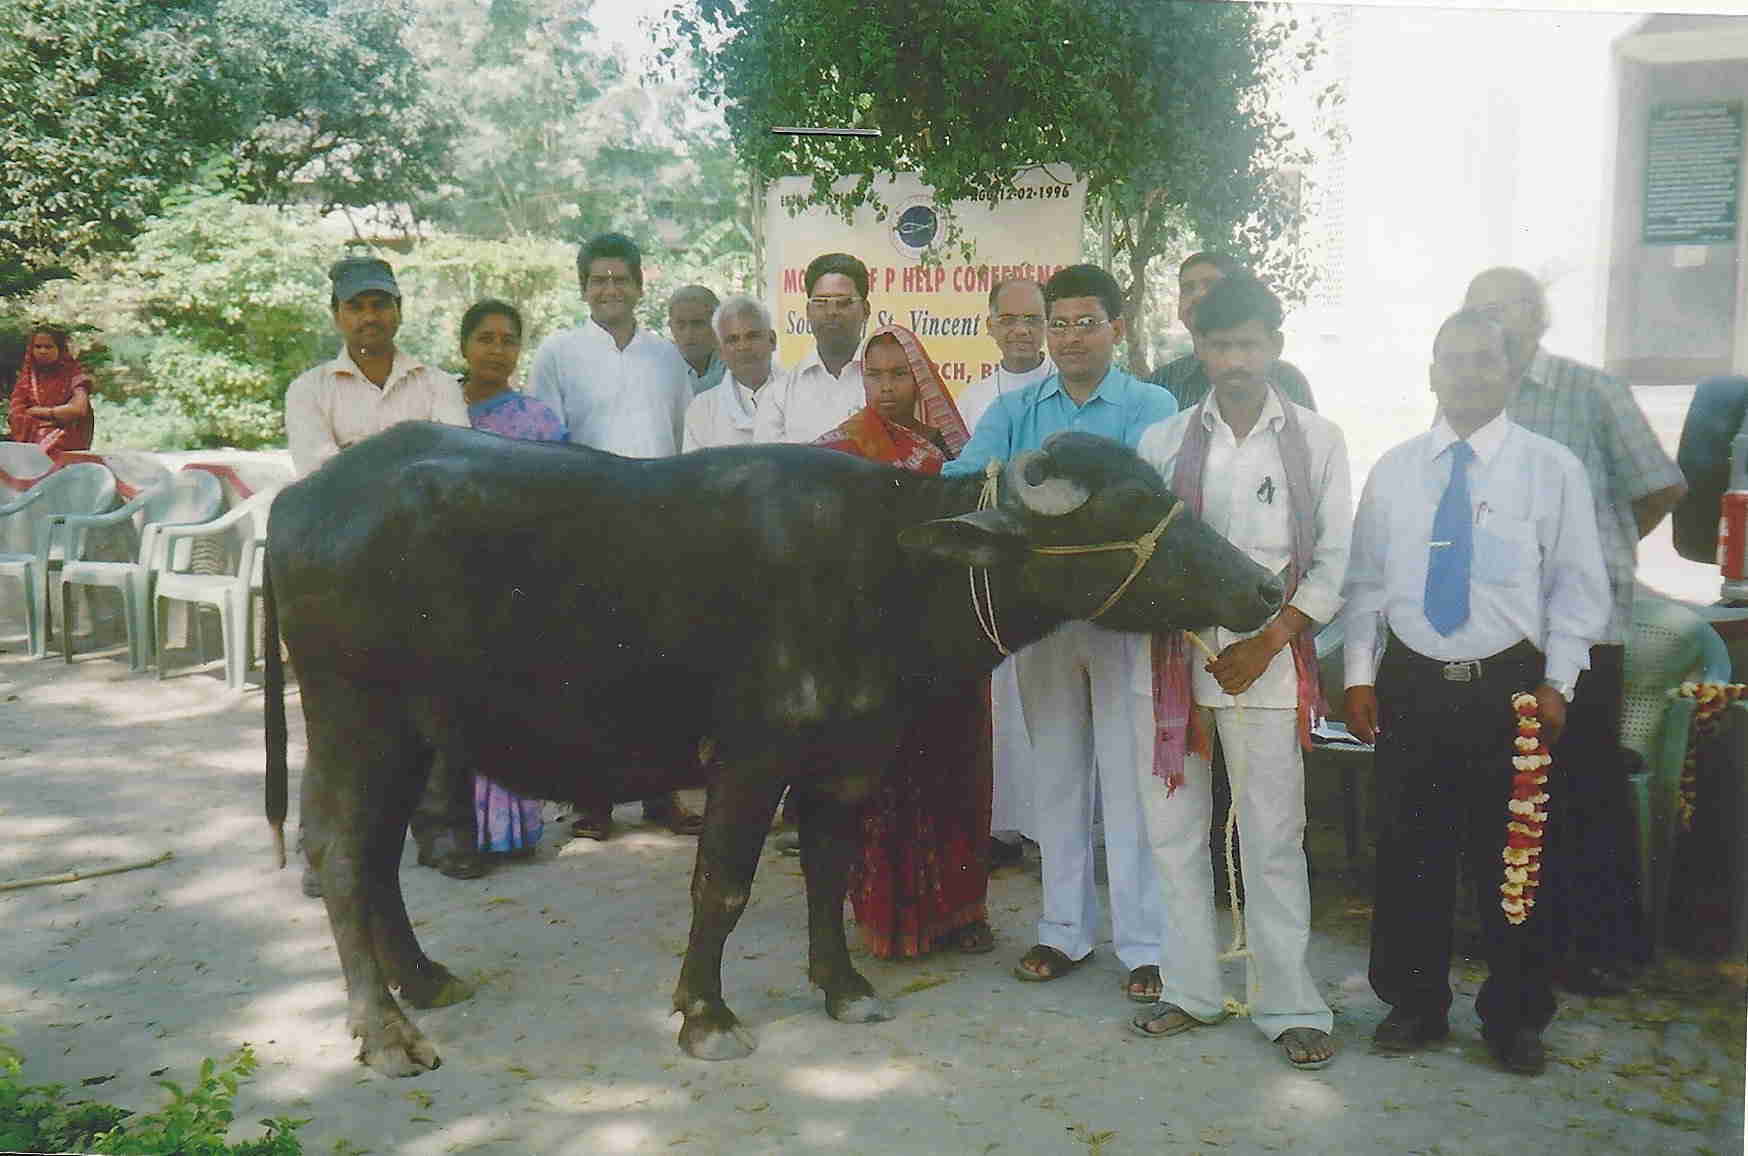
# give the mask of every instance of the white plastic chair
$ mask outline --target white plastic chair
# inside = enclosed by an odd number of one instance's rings
[[[0,442],[0,474],[5,474],[10,484],[0,486],[0,499],[10,499],[28,490],[30,486],[54,469],[54,462],[45,451],[33,443]],[[25,552],[32,550],[28,523],[20,523],[10,531],[0,530],[0,551]]]
[[[18,578],[22,582],[25,620],[31,656],[45,656],[49,611],[47,596],[50,571],[65,555],[55,516],[69,514],[89,515],[107,510],[115,503],[115,477],[104,466],[82,462],[54,472],[13,501],[0,506],[0,526],[29,525],[30,550],[0,553],[0,577]]]
[[[54,462],[47,453],[34,443],[0,442],[0,470],[16,479],[34,479],[48,473],[54,467]]]
[[[217,516],[224,496],[218,480],[207,473],[187,472],[166,476],[164,481],[108,514],[65,517],[67,561],[63,565],[60,578],[64,661],[72,663],[74,614],[71,587],[78,585],[119,589],[123,600],[131,671],[141,671],[154,652],[154,633],[150,619],[155,573],[166,565],[161,533],[165,527],[204,524]],[[86,536],[91,529],[125,524],[138,528],[137,558],[133,561],[109,561],[85,559]]]
[[[175,543],[185,540],[208,549],[196,551],[204,561],[216,562],[219,573],[189,573],[175,560],[157,573],[154,595],[159,680],[166,675],[164,648],[168,603],[176,600],[214,608],[219,612],[227,685],[234,690],[243,689],[252,651],[251,590],[257,537],[263,534],[274,491],[258,493],[214,521],[198,526],[165,527],[160,535],[166,555],[173,555]]]
[[[1715,629],[1693,609],[1640,587],[1635,596],[1632,634],[1626,648],[1621,742],[1644,758],[1646,771],[1629,776],[1629,789],[1636,813],[1637,847],[1641,884],[1640,901],[1654,952],[1660,948],[1665,926],[1679,812],[1680,781],[1696,704],[1674,693],[1684,681],[1729,682],[1732,669],[1727,648]]]

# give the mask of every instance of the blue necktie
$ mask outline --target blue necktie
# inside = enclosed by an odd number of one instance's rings
[[[1442,635],[1448,635],[1468,621],[1470,608],[1469,583],[1473,545],[1473,519],[1471,509],[1468,468],[1475,455],[1472,447],[1465,440],[1457,440],[1450,445],[1451,475],[1434,517],[1424,598],[1425,614],[1430,624]]]

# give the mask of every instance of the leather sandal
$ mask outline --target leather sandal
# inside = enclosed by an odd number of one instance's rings
[[[1056,948],[1040,944],[1030,948],[1013,970],[1015,977],[1024,982],[1046,982],[1061,978],[1090,960],[1094,953],[1090,951],[1079,960],[1073,960]],[[1028,969],[1028,964],[1039,965],[1038,970]]]

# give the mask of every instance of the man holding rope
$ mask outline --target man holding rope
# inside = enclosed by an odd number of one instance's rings
[[[1343,434],[1332,422],[1285,398],[1269,377],[1282,349],[1283,308],[1276,295],[1249,273],[1233,272],[1216,282],[1195,308],[1197,343],[1214,392],[1193,408],[1148,430],[1137,449],[1192,511],[1258,563],[1284,576],[1289,601],[1272,621],[1248,635],[1215,628],[1205,663],[1183,631],[1154,639],[1155,709],[1141,708],[1144,736],[1137,765],[1147,832],[1166,900],[1162,1000],[1132,1018],[1134,1031],[1153,1038],[1175,1035],[1243,1010],[1295,1068],[1323,1068],[1333,1057],[1332,1014],[1306,967],[1311,902],[1303,843],[1306,820],[1302,745],[1321,706],[1313,635],[1339,611],[1351,523],[1349,466]],[[1207,838],[1211,811],[1210,739],[1217,732],[1224,751],[1242,843],[1245,910],[1232,910],[1253,946],[1242,952],[1243,933],[1235,934],[1234,953],[1248,956],[1251,993],[1245,1006],[1223,998]]]
[[[1555,1011],[1547,912],[1509,915],[1500,898],[1507,848],[1517,734],[1513,696],[1533,691],[1541,744],[1554,747],[1592,644],[1608,626],[1612,601],[1589,486],[1571,451],[1514,423],[1504,412],[1514,383],[1502,327],[1483,313],[1464,310],[1447,319],[1435,339],[1430,378],[1442,414],[1431,430],[1387,452],[1369,476],[1357,510],[1344,595],[1346,718],[1355,735],[1376,745],[1375,774],[1400,790],[1394,812],[1381,815],[1369,974],[1373,990],[1391,1009],[1372,1037],[1380,1052],[1408,1052],[1448,1035],[1453,906],[1459,854],[1475,886],[1490,973],[1475,1002],[1485,1040],[1503,1067],[1521,1074],[1538,1074],[1546,1065],[1541,1033]],[[1560,768],[1554,766],[1547,787],[1551,824],[1559,825]]]

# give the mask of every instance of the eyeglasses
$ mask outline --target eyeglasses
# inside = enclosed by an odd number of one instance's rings
[[[1047,321],[1043,316],[1034,314],[1015,314],[1005,313],[994,316],[992,320],[995,324],[1003,328],[1011,328],[1022,327],[1035,329],[1044,327]]]
[[[1071,321],[1066,319],[1053,319],[1048,322],[1048,332],[1057,335],[1066,335],[1072,332],[1081,335],[1088,335],[1112,322],[1107,318],[1081,317]]]
[[[848,310],[861,302],[862,298],[854,295],[823,295],[821,296],[812,296],[807,299],[809,307],[824,310]]]

